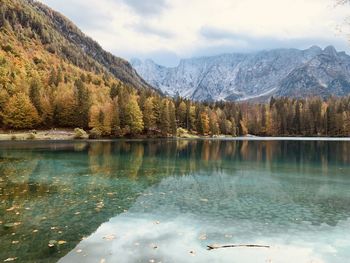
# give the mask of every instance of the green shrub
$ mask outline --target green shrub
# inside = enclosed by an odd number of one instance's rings
[[[99,129],[95,128],[94,128],[90,131],[89,135],[89,139],[96,139],[101,138],[102,134],[102,133]]]
[[[74,131],[74,138],[77,139],[84,139],[88,137],[86,132],[84,130],[79,128],[75,128]]]

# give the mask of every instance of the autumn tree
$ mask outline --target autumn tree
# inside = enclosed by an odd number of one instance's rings
[[[146,131],[149,131],[155,128],[156,124],[156,117],[154,113],[154,104],[153,99],[154,98],[150,97],[148,98],[147,98],[144,104],[143,119],[144,123],[144,127]]]
[[[138,104],[137,97],[136,95],[132,94],[130,94],[128,98],[128,102],[125,106],[125,113],[124,111],[125,117],[125,126],[129,128],[131,134],[133,135],[140,134],[143,130],[144,128],[143,115]]]
[[[9,128],[21,129],[32,128],[39,124],[39,116],[37,111],[26,94],[22,93],[18,93],[11,97],[6,105],[4,110],[2,114],[3,120],[4,125]]]

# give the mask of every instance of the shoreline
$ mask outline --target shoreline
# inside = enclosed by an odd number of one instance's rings
[[[271,137],[250,135],[244,136],[233,137],[224,135],[212,137],[208,136],[202,136],[194,135],[179,137],[147,137],[143,136],[135,137],[130,137],[112,138],[104,137],[97,139],[90,139],[86,138],[78,139],[75,138],[75,133],[73,129],[53,129],[51,130],[38,130],[16,131],[6,131],[4,130],[0,131],[0,142],[19,141],[89,141],[104,141],[127,140],[189,140],[212,140],[235,141],[282,141],[280,140],[289,141],[350,141],[350,137],[335,137],[317,136],[313,137],[293,136],[281,136]]]

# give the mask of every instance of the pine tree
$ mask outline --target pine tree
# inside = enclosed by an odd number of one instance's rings
[[[171,133],[170,126],[170,118],[168,105],[168,101],[165,99],[163,99],[161,108],[160,117],[160,128],[161,132],[164,136],[168,136],[169,133]]]
[[[118,102],[118,97],[116,97],[113,99],[112,106],[112,110],[111,127],[111,134],[118,137],[121,136],[120,118],[120,114]]]
[[[175,106],[173,102],[171,101],[169,101],[168,107],[169,115],[170,129],[170,133],[174,136],[176,135],[177,131],[176,114]]]
[[[179,126],[184,128],[188,129],[187,119],[188,119],[187,107],[185,102],[183,101],[182,100],[177,109],[177,113],[179,124]]]
[[[77,105],[76,110],[76,118],[77,116],[76,122],[76,126],[84,128],[88,127],[89,113],[90,105],[90,101],[89,92],[87,88],[81,79],[79,79],[75,81],[76,96]]]
[[[39,115],[43,114],[42,113],[41,96],[40,92],[41,88],[41,84],[39,80],[37,79],[33,79],[30,85],[29,92],[29,96],[32,103],[35,107]]]
[[[150,97],[148,98],[147,98],[144,104],[143,118],[145,130],[149,131],[155,128],[156,124],[156,118],[154,112],[154,106],[153,99],[154,98]]]

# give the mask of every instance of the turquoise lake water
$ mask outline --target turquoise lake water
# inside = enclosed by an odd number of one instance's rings
[[[302,141],[284,140],[278,141],[238,140],[149,140],[148,141],[54,142],[0,142],[0,261],[29,262],[199,262],[348,262],[350,253],[350,141]],[[207,245],[248,244],[265,245],[271,248],[224,248],[207,251]]]

